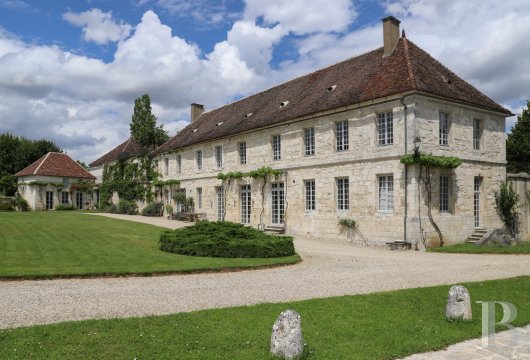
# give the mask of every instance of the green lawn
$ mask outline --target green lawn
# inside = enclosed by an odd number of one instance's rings
[[[456,253],[466,253],[489,254],[530,254],[530,242],[523,242],[518,245],[514,246],[490,246],[492,245],[477,246],[474,244],[469,243],[465,243],[441,247],[435,247],[428,250],[435,252]]]
[[[509,301],[517,307],[518,315],[513,324],[518,327],[530,323],[530,276],[502,280],[464,284],[470,291],[473,309],[473,321],[448,323],[445,319],[445,304],[449,286],[441,286],[362,295],[309,300],[279,304],[265,304],[253,306],[209,310],[164,316],[124,319],[82,321],[0,331],[0,358],[5,359],[135,359],[270,359],[269,346],[272,324],[282,310],[293,309],[301,313],[304,340],[307,344],[306,359],[392,359],[419,352],[441,349],[452,343],[481,336],[481,307],[475,301],[488,300]],[[498,321],[503,313],[498,307],[497,313]]]
[[[299,261],[298,255],[288,257],[264,259],[235,259],[195,257],[166,253],[158,249],[159,234],[164,229],[149,225],[128,221],[112,219],[78,212],[62,212],[0,213],[0,278],[8,278],[19,277],[30,278],[66,276],[93,276],[111,274],[123,275],[128,274],[144,274],[170,272],[186,272],[276,265],[288,263],[295,263]]]

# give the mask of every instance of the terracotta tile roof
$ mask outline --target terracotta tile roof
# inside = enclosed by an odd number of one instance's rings
[[[92,162],[89,166],[92,167],[100,166],[113,161],[125,159],[132,157],[139,156],[147,153],[147,150],[141,146],[131,137],[121,144],[96,160]]]
[[[156,149],[155,154],[186,147],[202,142],[282,123],[287,121],[321,112],[409,91],[417,91],[444,97],[454,101],[498,112],[507,115],[511,113],[456,75],[405,37],[401,37],[392,55],[383,58],[383,47],[322,69],[279,85],[264,91],[203,114],[167,142]],[[333,85],[337,85],[331,92],[327,89]],[[285,107],[280,106],[283,101],[289,102]]]
[[[29,166],[14,175],[20,177],[34,175],[60,177],[67,177],[89,179],[94,179],[96,178],[84,168],[66,154],[53,152],[49,152]]]

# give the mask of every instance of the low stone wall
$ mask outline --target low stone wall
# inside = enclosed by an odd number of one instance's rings
[[[519,210],[520,217],[519,220],[519,229],[522,241],[530,241],[530,200],[529,196],[530,184],[530,175],[523,173],[517,174],[507,174],[507,181],[512,184],[515,190],[519,195],[522,206]]]

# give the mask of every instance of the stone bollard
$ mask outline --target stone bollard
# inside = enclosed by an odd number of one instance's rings
[[[301,317],[295,310],[286,310],[281,313],[275,322],[272,329],[271,344],[270,349],[271,353],[277,356],[280,356],[286,359],[290,359],[301,355],[303,351],[303,345],[301,325]]]
[[[471,300],[468,290],[464,287],[460,285],[454,285],[449,289],[446,310],[446,319],[449,320],[459,319],[466,320],[472,320]]]

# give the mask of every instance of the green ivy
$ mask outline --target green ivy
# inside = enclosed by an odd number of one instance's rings
[[[412,164],[418,164],[435,168],[454,169],[461,165],[462,161],[459,157],[443,156],[437,156],[430,154],[424,154],[418,151],[412,154],[401,156],[400,161],[403,164],[411,165]]]
[[[352,219],[348,219],[342,218],[344,219],[339,219],[339,225],[346,228],[351,229],[356,229],[358,225],[357,221],[356,221]]]
[[[266,177],[279,175],[283,173],[283,171],[273,169],[269,167],[262,167],[255,170],[246,173],[238,172],[240,171],[234,172],[230,172],[226,174],[220,172],[217,176],[217,179],[223,180],[240,179],[238,178],[249,177],[254,179],[259,178],[266,178]]]

